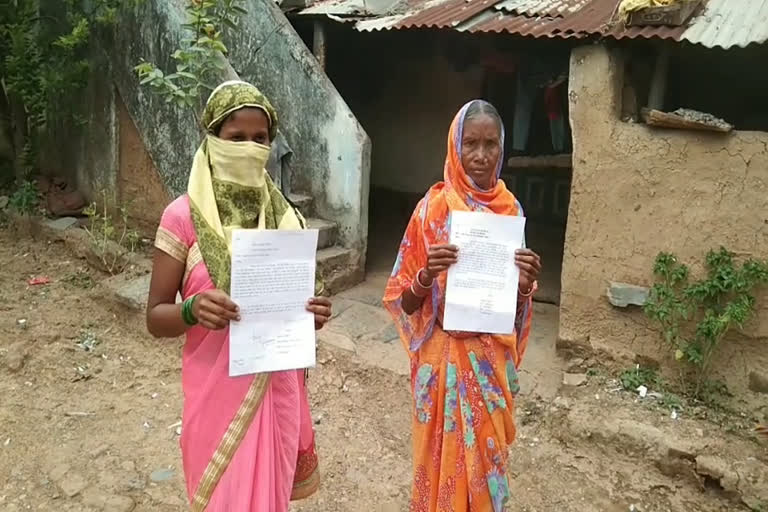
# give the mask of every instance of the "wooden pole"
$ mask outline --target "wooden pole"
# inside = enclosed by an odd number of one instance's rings
[[[665,45],[661,49],[657,57],[649,92],[648,103],[649,108],[655,110],[663,110],[668,80],[668,72],[670,55],[669,46]]]

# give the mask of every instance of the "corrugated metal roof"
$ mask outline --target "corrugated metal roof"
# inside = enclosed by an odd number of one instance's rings
[[[370,15],[366,8],[364,0],[324,0],[313,3],[311,6],[300,11],[300,15],[330,15],[341,16],[364,15]]]
[[[399,0],[320,0],[313,2],[310,6],[299,11],[298,14],[303,15],[323,15],[348,17],[355,16],[365,16],[378,17],[387,14],[395,5],[399,3]]]
[[[497,15],[482,22],[467,26],[467,32],[506,32],[523,36],[557,38],[584,38],[590,36],[598,36],[613,35],[612,31],[619,27],[624,30],[623,25],[614,19],[618,0],[591,0],[579,3],[569,0],[550,0],[557,7],[561,7],[566,4],[566,9],[559,9],[558,14],[554,16],[540,15],[535,17],[512,15],[502,12]]]
[[[570,12],[575,12],[592,0],[505,0],[495,6],[496,10],[502,10],[506,12],[530,17],[547,16],[552,17],[566,15]]]
[[[452,29],[469,33],[482,32],[507,33],[530,37],[565,38],[606,37],[617,39],[653,38],[689,42],[710,48],[719,47],[725,49],[765,43],[768,39],[768,0],[706,0],[685,27],[627,27],[617,19],[618,0],[434,0],[427,2],[412,0],[408,3],[409,12],[378,16],[358,21],[355,28],[362,31],[421,28]],[[340,11],[344,10],[338,5],[348,2],[357,6],[371,0],[331,0],[324,3],[333,5]]]
[[[424,9],[404,18],[397,24],[391,27],[396,29],[413,28],[454,28],[484,11],[493,7],[499,0],[449,0],[434,6]]]
[[[504,0],[503,5],[497,0],[448,0],[444,3],[423,10],[405,18],[397,24],[390,27],[395,29],[410,28],[453,28],[466,32],[506,32],[521,35],[537,37],[586,37],[601,30],[606,21],[610,19],[614,11],[618,0],[590,0],[579,2],[575,0]],[[529,15],[509,13],[504,11],[523,8]],[[558,12],[555,16],[544,14],[547,12]]]
[[[704,11],[685,31],[682,36],[684,40],[709,47],[719,46],[726,49],[733,46],[744,47],[752,43],[762,44],[768,40],[768,0],[710,0]]]
[[[392,28],[408,15],[400,15],[395,15],[358,21],[355,26],[357,30],[365,32],[370,32],[384,30],[388,30]]]
[[[537,38],[541,37],[566,39],[571,38],[586,38],[588,34],[578,31],[567,30],[563,27],[562,18],[532,18],[521,16],[512,17],[497,14],[466,23],[463,29],[468,32],[491,32],[500,33],[504,32],[527,37]]]

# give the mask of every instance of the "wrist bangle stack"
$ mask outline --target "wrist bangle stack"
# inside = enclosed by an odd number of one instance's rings
[[[192,326],[197,325],[198,321],[193,312],[193,306],[196,299],[198,295],[194,295],[183,302],[181,308],[181,315],[184,322],[187,326]]]
[[[424,298],[428,296],[434,284],[434,279],[429,286],[424,286],[420,278],[425,269],[420,269],[417,273],[412,283],[411,287],[411,291],[413,295],[419,298]]]
[[[534,281],[529,291],[525,293],[520,290],[518,290],[520,296],[526,298],[530,297],[536,292],[538,288],[538,284],[537,281]]]

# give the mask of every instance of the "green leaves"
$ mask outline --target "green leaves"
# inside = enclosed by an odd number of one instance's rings
[[[661,379],[655,370],[648,368],[642,368],[639,365],[633,369],[622,372],[619,379],[624,390],[633,392],[640,386],[644,385],[648,387],[658,387],[661,383]]]
[[[95,252],[101,261],[104,269],[113,275],[122,271],[130,261],[130,254],[134,253],[140,242],[141,238],[138,232],[129,228],[130,224],[126,205],[116,209],[108,205],[115,203],[106,190],[101,190],[101,205],[93,202],[84,209],[84,214],[89,218],[89,223],[85,228]]]
[[[645,315],[661,327],[664,340],[674,352],[675,359],[692,366],[694,395],[698,396],[707,380],[709,366],[713,356],[721,342],[734,327],[740,329],[754,314],[756,301],[753,293],[754,289],[768,283],[768,262],[748,258],[739,266],[735,261],[734,254],[722,247],[707,253],[705,260],[706,277],[689,284],[689,269],[672,254],[662,252],[656,258],[653,269],[654,275],[660,280],[651,288],[649,299],[644,307]]]
[[[59,36],[54,43],[54,45],[66,51],[71,52],[76,49],[87,44],[90,36],[90,22],[85,18],[83,17],[78,20],[69,33]]]
[[[174,102],[177,106],[194,108],[198,103],[203,90],[211,90],[220,72],[226,68],[226,61],[221,57],[229,52],[223,41],[222,29],[227,28],[237,28],[240,15],[247,13],[244,0],[190,0],[186,9],[187,21],[182,27],[190,34],[182,39],[181,47],[174,51],[171,56],[176,63],[176,71],[165,75],[152,64],[142,62],[134,68],[142,85],[149,86],[169,103]]]
[[[10,207],[19,214],[28,215],[34,214],[39,205],[39,200],[37,187],[35,183],[29,181],[25,181],[21,185],[11,196],[9,202]]]
[[[91,39],[91,34],[94,27],[114,22],[121,8],[135,4],[142,0],[93,0],[86,4],[80,0],[55,0],[61,7],[61,16],[41,16],[40,9],[41,0],[14,0],[9,2],[0,1],[0,77],[13,100],[21,103],[23,115],[13,119],[13,123],[23,128],[25,139],[22,148],[13,148],[24,164],[23,174],[30,175],[36,170],[38,141],[53,120],[76,124],[76,114],[72,106],[77,104],[73,97],[85,85],[90,67],[86,51]],[[54,0],[46,0],[45,5],[52,4]]]

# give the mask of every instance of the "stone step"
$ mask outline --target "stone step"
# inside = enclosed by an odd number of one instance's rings
[[[334,246],[332,247],[322,249],[317,252],[317,271],[323,273],[328,273],[342,268],[350,262],[352,257],[352,251],[339,246]]]
[[[322,219],[314,218],[310,218],[306,220],[308,229],[316,229],[319,231],[318,238],[318,249],[326,249],[336,244],[337,224],[333,222]]]
[[[288,200],[293,203],[305,217],[310,216],[314,214],[313,203],[313,199],[311,196],[299,193],[289,193],[287,196]]]
[[[338,293],[347,289],[362,281],[364,277],[364,273],[363,269],[356,268],[354,264],[354,251],[338,246],[331,247],[319,250],[317,254],[317,271],[319,276],[323,279],[326,293],[332,295]]]

